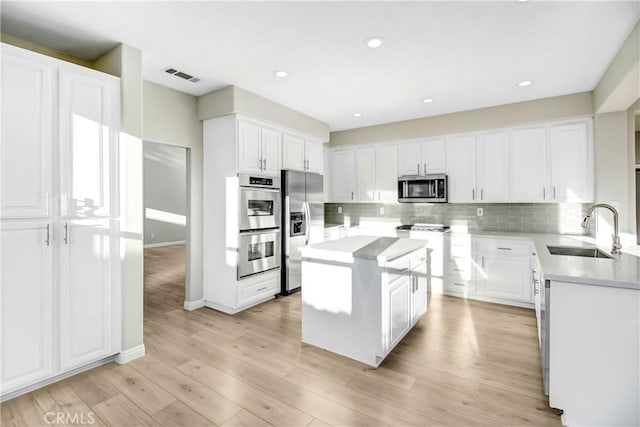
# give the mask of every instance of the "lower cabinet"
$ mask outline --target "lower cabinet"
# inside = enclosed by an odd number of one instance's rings
[[[3,397],[23,387],[31,385],[65,372],[118,353],[121,345],[120,286],[118,220],[85,220],[43,222],[21,221],[2,223],[2,285],[1,292],[2,372],[0,388]]]
[[[419,320],[427,311],[427,289],[429,284],[428,279],[427,261],[426,260],[412,269],[413,277],[412,291],[411,324],[413,327]]]
[[[411,308],[411,295],[414,281],[412,276],[401,276],[389,285],[387,289],[388,312],[389,326],[388,324],[389,338],[385,349],[392,349],[397,343],[408,331],[412,327]]]

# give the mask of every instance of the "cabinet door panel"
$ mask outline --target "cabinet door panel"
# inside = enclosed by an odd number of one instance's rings
[[[60,316],[60,361],[62,370],[67,370],[115,353],[119,343],[113,340],[119,329],[119,316],[114,316],[113,312],[117,310],[118,293],[119,287],[117,221],[104,220],[98,221],[80,220],[66,223],[66,241],[60,242],[60,289],[59,294]]]
[[[512,257],[494,253],[480,253],[482,274],[479,275],[481,282],[480,291],[482,295],[497,298],[527,302],[531,302],[530,262],[528,257]]]
[[[283,133],[283,169],[298,170],[305,170],[305,143],[304,139]]]
[[[393,202],[397,201],[398,156],[398,147],[395,145],[388,145],[386,146],[377,146],[375,156],[375,165],[377,200],[384,202]]]
[[[334,151],[333,154],[332,164],[333,170],[333,200],[337,202],[344,201],[353,201],[355,197],[354,190],[354,167],[355,165],[354,150],[345,150],[343,151]]]
[[[405,276],[391,284],[389,288],[389,294],[388,298],[389,306],[388,308],[389,312],[389,348],[394,347],[401,338],[408,330],[411,326],[411,309],[410,305],[411,297],[411,283],[410,276]]]
[[[357,200],[364,201],[372,201],[376,200],[376,171],[375,167],[376,163],[375,148],[356,149],[356,174],[357,180],[356,184],[357,192]]]
[[[51,90],[52,70],[50,66],[28,57],[13,52],[9,49],[2,54],[1,103],[2,101],[0,169],[2,187],[0,193],[1,202],[0,213],[3,218],[22,218],[45,217],[50,215],[49,197],[51,193],[52,171],[52,130],[51,123],[52,95]]]
[[[262,144],[261,149],[264,166],[263,171],[270,174],[279,175],[281,167],[281,159],[282,155],[281,150],[281,136],[280,132],[266,128],[262,128]]]
[[[420,150],[421,146],[419,142],[405,142],[398,144],[398,172],[400,176],[405,175],[416,175],[424,172],[421,165],[421,152]]]
[[[547,190],[548,181],[546,128],[536,128],[513,131],[510,146],[510,190],[512,202],[538,202],[551,200]]]
[[[550,130],[550,143],[551,181],[551,195],[556,202],[588,202],[593,201],[593,188],[592,179],[589,173],[590,161],[586,122],[575,124],[552,126]]]
[[[29,223],[24,222],[17,224],[3,224],[1,244],[1,272],[2,286],[0,290],[0,328],[2,335],[2,363],[0,389],[5,393],[45,378],[51,374],[52,342],[52,247],[47,242],[47,223]]]
[[[421,149],[423,168],[423,173],[428,174],[445,173],[446,167],[446,148],[444,139],[435,139],[433,140],[424,141],[421,145]]]
[[[307,171],[322,174],[324,173],[323,166],[323,148],[321,144],[312,143],[307,141],[305,144],[305,152],[307,164]]]
[[[411,324],[414,325],[427,310],[427,291],[428,285],[427,264],[425,263],[413,270],[415,274],[415,289],[412,295],[412,319]]]
[[[449,202],[473,202],[479,200],[479,196],[476,191],[476,184],[475,186],[476,175],[475,136],[453,137],[446,141],[446,157],[449,192]]]
[[[501,132],[481,136],[477,145],[477,190],[479,193],[475,199],[484,202],[509,202],[509,141],[507,132]]]
[[[112,80],[109,76],[97,77],[95,72],[89,71],[85,72],[74,69],[63,69],[59,71],[60,89],[60,122],[62,215],[69,217],[117,216],[116,210],[117,156],[119,96],[117,80]]]
[[[244,122],[238,122],[238,169],[245,171],[255,171],[259,172],[262,170],[261,143],[260,127]]]

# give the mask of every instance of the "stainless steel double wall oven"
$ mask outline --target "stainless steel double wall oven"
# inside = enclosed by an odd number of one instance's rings
[[[276,269],[280,267],[281,251],[280,223],[281,217],[280,184],[280,178],[276,177],[247,174],[239,174],[239,216],[238,220],[239,230],[238,250],[239,250],[237,274],[238,279]]]

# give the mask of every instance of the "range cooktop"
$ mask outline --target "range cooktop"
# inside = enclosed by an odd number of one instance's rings
[[[397,230],[421,231],[440,232],[445,232],[449,231],[450,227],[442,224],[435,224],[417,223],[415,224],[406,224],[396,227]]]

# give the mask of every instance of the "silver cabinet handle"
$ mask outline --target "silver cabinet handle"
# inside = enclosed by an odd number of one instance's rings
[[[46,246],[50,246],[50,224],[47,224],[46,227],[46,236],[45,240]]]
[[[351,195],[351,200],[355,199],[354,198],[354,193],[352,190]]]
[[[267,289],[266,285],[265,287],[258,288],[257,291],[259,291],[257,292],[262,291]]]
[[[483,200],[483,189],[481,189],[480,192],[480,200]]]
[[[420,175],[420,165],[418,162],[417,166],[418,170],[418,175]]]
[[[64,239],[63,239],[65,244],[67,244],[69,243],[68,234],[68,223],[65,223],[64,226]]]
[[[475,200],[475,189],[472,189],[472,200]]]
[[[424,163],[423,166],[424,166],[423,170],[426,175],[427,172],[426,163]]]
[[[267,164],[266,158],[262,160],[263,164],[263,170],[266,170],[266,162]]]
[[[463,286],[463,287],[467,285],[459,283],[454,282],[453,285],[459,286]]]
[[[512,249],[513,248],[503,247],[497,247],[497,249],[502,250],[507,250],[511,251]]]
[[[547,188],[543,187],[543,200],[546,200],[546,189]]]
[[[381,200],[380,191],[378,193],[378,200]]]
[[[259,169],[262,170],[262,166],[263,162],[262,164],[262,159],[259,159],[258,163],[259,165]]]
[[[482,256],[481,259],[481,266],[483,269],[485,265],[483,264],[485,264],[484,261],[484,256]]]
[[[554,185],[553,190],[553,198],[555,201],[556,197],[556,188]]]

